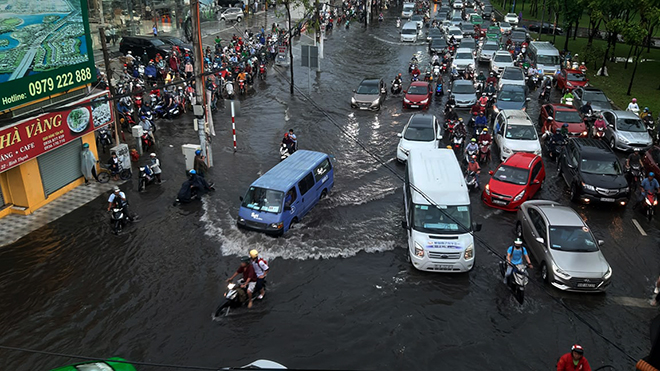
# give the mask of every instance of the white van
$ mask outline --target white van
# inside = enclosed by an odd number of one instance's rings
[[[418,33],[417,22],[412,22],[408,21],[410,22],[406,22],[401,30],[401,41],[404,42],[416,42]]]
[[[545,41],[531,41],[528,47],[527,55],[530,59],[533,66],[537,69],[542,69],[544,75],[554,75],[561,70],[559,51],[549,42]]]
[[[407,232],[410,260],[415,268],[423,271],[446,272],[468,272],[474,267],[475,255],[473,232],[480,230],[481,224],[472,223],[469,192],[464,180],[463,172],[453,151],[449,149],[413,149],[408,156],[404,187],[404,198],[405,220],[402,224]]]

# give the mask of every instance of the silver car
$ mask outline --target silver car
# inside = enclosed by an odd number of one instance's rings
[[[523,70],[519,67],[509,67],[511,66],[503,68],[498,81],[498,89],[501,89],[502,86],[506,84],[526,86],[526,78]]]
[[[482,44],[478,51],[478,60],[481,62],[490,62],[494,54],[499,51],[499,46],[497,42],[493,41],[487,41],[483,44]],[[510,53],[507,53],[510,59]]]
[[[230,21],[235,21],[240,23],[243,17],[243,12],[241,8],[236,7],[232,7],[227,9],[221,14],[220,19],[225,22]]]
[[[609,143],[612,149],[618,149],[624,151],[644,151],[648,149],[652,146],[652,139],[648,132],[644,123],[638,116],[631,112],[616,110],[605,110],[601,112],[608,128],[605,132],[605,138]]]
[[[506,67],[513,67],[513,59],[510,52],[505,51],[496,51],[493,55],[490,61],[490,70],[497,74],[498,74]]]
[[[462,108],[471,107],[475,104],[477,100],[475,87],[471,81],[467,80],[454,80],[451,92],[451,96],[455,99],[456,107]]]
[[[591,230],[577,212],[570,208],[552,201],[540,200],[531,200],[523,203],[517,213],[518,221],[516,225],[516,232],[524,241],[532,256],[540,267],[542,278],[548,283],[560,290],[582,292],[603,292],[610,283],[613,271],[600,250],[603,241],[596,240]]]
[[[380,110],[381,106],[385,99],[387,94],[387,90],[386,85],[382,79],[374,78],[363,79],[357,89],[353,91],[353,96],[351,99],[351,107],[360,109],[361,110],[371,110],[375,111]]]

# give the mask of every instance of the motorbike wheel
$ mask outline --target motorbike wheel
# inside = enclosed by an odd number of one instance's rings
[[[142,178],[142,180],[141,178],[139,183],[138,190],[139,191],[141,191],[145,189],[146,187],[146,180]]]
[[[120,220],[116,220],[113,226],[113,232],[116,236],[117,235],[121,232],[122,227],[122,223]]]
[[[105,171],[102,172],[98,174],[98,179],[100,183],[108,183],[111,177],[109,173]]]
[[[120,173],[120,179],[125,180],[126,180],[130,179],[132,174],[130,169],[123,169]]]
[[[230,305],[230,301],[226,300],[223,304],[219,305],[215,312],[214,313],[214,317],[220,317],[222,313],[223,310],[226,309],[225,316],[228,315]]]
[[[519,286],[516,285],[515,288],[514,295],[517,301],[521,304],[523,304],[524,300],[524,289]]]
[[[647,215],[648,221],[651,221],[653,218],[654,210],[652,206],[648,206],[647,211]]]

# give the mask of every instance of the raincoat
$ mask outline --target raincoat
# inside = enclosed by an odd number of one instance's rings
[[[85,178],[89,180],[94,178],[92,171],[92,169],[95,169],[96,164],[97,160],[94,155],[89,148],[84,148],[81,153],[81,171]]]

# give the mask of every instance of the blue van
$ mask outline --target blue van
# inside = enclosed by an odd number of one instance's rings
[[[330,191],[334,184],[333,169],[329,154],[305,150],[299,150],[271,169],[251,184],[244,197],[240,197],[241,203],[237,223],[239,227],[258,231],[274,235],[282,235],[294,224],[300,221],[304,215],[312,209],[320,199],[324,198]]]

